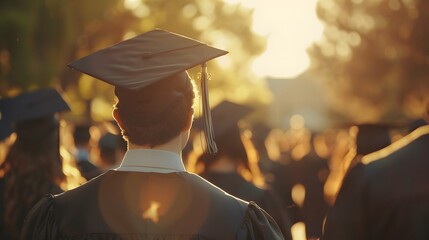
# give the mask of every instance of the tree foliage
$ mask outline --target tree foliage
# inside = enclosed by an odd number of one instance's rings
[[[67,63],[92,52],[154,28],[161,28],[201,40],[217,47],[230,50],[230,54],[222,59],[218,65],[209,61],[209,70],[214,80],[209,83],[214,93],[219,89],[223,98],[227,95],[238,96],[237,91],[241,91],[241,98],[250,99],[259,88],[251,87],[250,81],[253,77],[250,70],[250,61],[263,50],[265,41],[251,31],[252,12],[238,5],[231,5],[219,0],[143,0],[139,1],[121,0],[94,0],[90,1],[76,0],[72,1],[60,0],[34,0],[29,2],[21,0],[5,0],[0,2],[0,96],[10,95],[12,89],[25,90],[59,84],[67,92],[75,107],[71,106],[76,114],[90,114],[94,99],[112,99],[112,92],[109,86],[86,76],[82,76],[66,67]],[[197,71],[193,70],[193,76],[197,78]]]
[[[130,14],[118,8],[120,1],[116,0],[75,1],[55,0],[36,0],[32,1],[14,0],[6,0],[1,2],[0,25],[0,77],[1,95],[7,95],[11,88],[25,90],[53,85],[61,76],[67,62],[78,54],[75,53],[84,45],[91,45],[96,40],[107,36],[100,35],[96,28],[109,26],[110,33],[108,39],[120,39],[123,30],[126,26],[127,20],[135,18]]]
[[[331,92],[331,96],[337,109],[358,120],[368,121],[381,120],[392,120],[402,116],[411,116],[421,112],[424,107],[424,100],[429,98],[429,44],[429,2],[422,0],[373,0],[369,1],[357,0],[320,0],[318,7],[319,17],[323,20],[326,26],[323,40],[318,43],[310,50],[313,60],[313,70],[323,78]]]

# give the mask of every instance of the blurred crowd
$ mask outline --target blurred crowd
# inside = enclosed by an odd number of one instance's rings
[[[213,184],[231,194],[247,201],[254,201],[275,219],[286,239],[317,239],[322,238],[325,218],[332,207],[343,182],[349,171],[360,164],[373,153],[403,140],[405,136],[427,125],[423,118],[407,123],[349,123],[336,126],[316,132],[306,128],[305,121],[301,116],[293,116],[288,129],[271,128],[267,123],[249,121],[252,111],[252,107],[225,101],[213,108],[213,120],[219,152],[215,155],[204,153],[204,144],[200,118],[195,120],[189,143],[183,151],[183,159],[187,170],[199,174]],[[13,124],[12,134],[4,134],[0,147],[1,151],[0,208],[0,239],[17,239],[25,216],[35,203],[47,193],[58,193],[72,189],[102,174],[108,170],[119,166],[127,149],[126,142],[122,139],[119,128],[115,122],[69,122],[61,118],[58,113],[68,109],[59,107],[41,116],[33,116],[29,114],[22,119],[10,120]],[[349,205],[349,212],[359,205]],[[343,214],[337,208],[332,214]],[[47,101],[57,101],[59,96],[55,98]],[[30,103],[34,104],[35,99],[30,98]],[[332,234],[328,224],[327,233]],[[3,104],[4,115],[8,114]]]

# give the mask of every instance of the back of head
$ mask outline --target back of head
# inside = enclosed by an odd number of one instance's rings
[[[242,139],[240,127],[238,125],[241,119],[242,119],[249,115],[254,110],[249,106],[239,104],[225,100],[214,107],[212,111],[213,125],[215,132],[215,136],[217,143],[218,153],[214,155],[207,154],[207,153],[199,157],[198,162],[204,163],[206,170],[220,158],[224,158],[234,162],[235,166],[242,167],[250,171],[249,160],[246,149]],[[195,122],[194,126],[199,129],[202,129],[203,119],[199,118]]]
[[[59,127],[58,120],[53,116],[49,116],[41,118],[17,123],[16,124],[15,128],[17,137],[9,152],[5,161],[2,167],[6,167],[7,172],[10,170],[23,175],[30,174],[37,174],[32,171],[38,171],[37,175],[42,175],[47,179],[52,179],[62,176],[61,160],[59,154]]]
[[[115,91],[118,101],[115,107],[119,118],[122,133],[125,139],[134,144],[143,146],[146,145],[151,147],[164,144],[180,134],[185,127],[190,115],[193,111],[193,106],[195,97],[194,84],[185,71],[183,72],[138,90],[132,90],[116,86]]]
[[[17,137],[9,152],[6,160],[1,166],[6,172],[11,171],[14,173],[29,174],[36,170],[41,170],[41,172],[32,174],[45,175],[44,177],[52,179],[53,175],[57,174],[57,170],[53,170],[61,163],[59,156],[59,122],[55,115],[59,112],[69,110],[68,106],[58,91],[52,88],[48,88],[25,93],[6,100],[7,104],[2,106],[1,112],[5,115],[1,121],[12,125]]]
[[[233,162],[238,167],[243,167],[246,169],[250,170],[249,164],[249,160],[246,149],[241,138],[240,128],[237,126],[233,127],[230,127],[228,131],[221,135],[216,138],[217,142],[218,152],[215,154],[204,153],[198,158],[198,162],[200,162],[204,164],[206,170],[210,168],[210,166],[214,164],[219,158],[224,158],[228,159]]]

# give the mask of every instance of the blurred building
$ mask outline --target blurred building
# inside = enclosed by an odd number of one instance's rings
[[[314,131],[320,130],[326,128],[330,123],[332,117],[332,113],[329,109],[326,95],[321,83],[307,72],[292,79],[279,79],[267,78],[267,84],[273,95],[273,100],[269,108],[269,112],[270,116],[268,120],[271,125],[281,128],[286,129],[290,128],[290,118],[295,115],[300,115],[304,118],[306,127]]]

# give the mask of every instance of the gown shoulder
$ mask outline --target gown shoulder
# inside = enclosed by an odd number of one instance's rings
[[[188,217],[183,218],[173,226],[167,224],[174,216],[168,221],[166,220],[159,222],[155,225],[151,222],[140,218],[132,221],[133,212],[127,212],[127,218],[121,218],[121,214],[116,215],[112,213],[116,220],[120,217],[119,222],[108,222],[112,225],[104,225],[103,215],[98,210],[99,206],[93,207],[93,211],[82,210],[77,203],[81,204],[83,202],[87,205],[95,205],[87,201],[92,199],[86,195],[86,190],[98,185],[97,179],[84,186],[59,195],[49,195],[39,201],[26,217],[21,239],[67,239],[71,240],[92,239],[129,239],[138,236],[144,239],[157,236],[163,239],[185,239],[189,240],[236,239],[244,240],[251,239],[284,239],[278,225],[270,216],[254,202],[247,202],[229,195],[216,188],[206,192],[201,190],[209,188],[205,184],[201,183],[191,184],[193,207],[193,211],[183,213]],[[196,214],[204,205],[198,195],[208,195],[207,203],[211,203],[204,220],[204,224],[196,231],[192,230],[196,222],[201,223],[201,218]],[[183,192],[178,196],[174,198],[177,206],[183,206],[183,200],[189,201],[189,197],[182,199]],[[123,206],[122,201],[112,201],[113,206],[108,204],[109,208],[114,210],[114,206]],[[178,182],[181,178],[176,178],[172,175],[174,182]],[[115,198],[115,194],[108,198],[101,198],[105,200]],[[160,177],[151,174],[150,179]],[[83,224],[90,221],[95,224]],[[124,231],[115,231],[121,227]],[[151,230],[141,232],[142,229]],[[164,176],[162,180],[168,180]],[[76,212],[76,208],[82,211]],[[175,211],[172,210],[174,214],[179,210]],[[131,220],[122,225],[127,220]]]
[[[56,239],[56,235],[57,230],[54,209],[54,199],[53,195],[49,194],[40,200],[31,210],[26,217],[24,221],[24,227],[22,230],[20,239]]]
[[[255,203],[253,202],[249,202],[245,217],[242,225],[238,232],[237,239],[241,240],[254,239],[271,239],[275,240],[280,239],[284,239],[284,238],[278,226],[271,216],[268,214]]]

